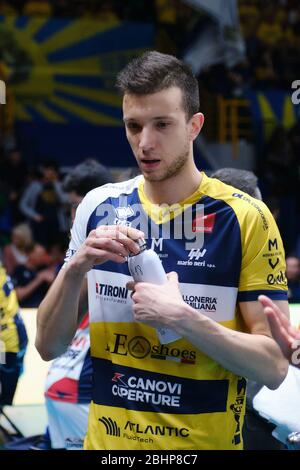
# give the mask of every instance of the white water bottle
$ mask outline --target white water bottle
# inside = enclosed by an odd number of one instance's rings
[[[128,268],[135,282],[147,282],[159,285],[166,283],[168,280],[160,259],[155,251],[147,248],[145,240],[139,239],[137,242],[140,248],[140,253],[136,255],[130,255],[128,259]],[[178,340],[181,336],[173,330],[162,327],[157,327],[156,328],[161,345]]]

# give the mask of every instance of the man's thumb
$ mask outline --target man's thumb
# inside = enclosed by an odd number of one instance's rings
[[[167,274],[167,276],[168,280],[171,281],[178,283],[179,282],[178,279],[178,274],[174,271],[173,271]]]

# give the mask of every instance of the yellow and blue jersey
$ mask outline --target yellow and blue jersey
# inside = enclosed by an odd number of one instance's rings
[[[19,313],[19,306],[15,290],[12,282],[10,278],[6,273],[4,268],[0,263],[0,338],[2,342],[4,342],[6,353],[17,353],[25,347],[27,343],[27,337],[24,325]]]
[[[94,374],[94,383],[88,430],[85,445],[86,449],[139,449],[146,450],[173,449],[182,450],[205,449],[241,449],[243,444],[241,434],[245,405],[246,380],[227,370],[183,338],[167,344],[161,344],[155,329],[134,320],[132,310],[132,300],[125,284],[131,279],[127,264],[107,262],[93,268],[88,274],[91,350]],[[149,202],[143,190],[143,176],[123,183],[105,185],[90,192],[79,206],[71,234],[69,257],[79,248],[90,231],[100,225],[120,224],[133,226],[146,232],[146,243],[158,253],[166,272],[177,271],[184,301],[203,314],[229,328],[241,331],[246,331],[239,310],[239,302],[254,301],[263,292],[273,299],[287,299],[287,290],[283,246],[276,224],[267,207],[261,202],[215,179],[210,179],[203,172],[201,185],[192,196],[171,208],[154,208]],[[197,244],[191,242],[192,236],[199,236]]]

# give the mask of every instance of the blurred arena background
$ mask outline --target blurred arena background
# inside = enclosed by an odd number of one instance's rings
[[[115,76],[130,59],[150,48],[178,56],[190,64],[199,81],[201,109],[206,119],[203,131],[195,144],[196,165],[209,173],[223,167],[232,167],[251,170],[257,175],[263,198],[277,220],[286,250],[289,293],[294,325],[300,326],[300,60],[300,0],[98,0],[16,0],[0,2],[0,78],[6,84],[6,105],[0,105],[0,253],[2,261],[15,285],[29,337],[29,345],[25,360],[25,371],[19,382],[14,401],[15,409],[19,410],[18,425],[24,426],[23,433],[42,432],[46,419],[43,413],[43,385],[48,366],[40,358],[33,345],[36,309],[63,261],[70,224],[70,205],[61,192],[53,194],[52,181],[61,183],[70,168],[88,158],[96,159],[108,168],[115,180],[127,179],[137,171],[125,134],[122,121],[121,100],[114,87]],[[38,225],[49,213],[49,209],[59,215],[55,223],[55,234]],[[45,201],[36,205],[33,196],[37,184],[43,184]],[[17,252],[21,267],[13,260],[11,255]],[[35,405],[37,419],[27,419],[35,415],[31,405]],[[31,228],[29,236],[24,226]]]

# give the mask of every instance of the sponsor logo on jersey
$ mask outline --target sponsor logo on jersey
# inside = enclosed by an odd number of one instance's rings
[[[196,309],[196,310],[200,310],[204,312],[215,312],[217,308],[217,304],[218,302],[216,297],[209,297],[190,295],[183,295],[183,300],[192,307]]]
[[[216,214],[217,213],[213,213],[201,216],[197,216],[193,219],[192,224],[192,230],[193,232],[202,233],[212,233],[214,229]]]
[[[114,220],[114,224],[117,225],[121,225],[130,226],[132,225],[131,222],[128,222],[127,219],[133,216],[134,216],[134,212],[133,208],[129,205],[127,206],[114,208],[115,212],[117,216]]]
[[[206,249],[193,249],[189,251],[188,257],[190,261],[194,259],[197,261],[201,258],[204,257],[207,251]]]
[[[115,420],[113,420],[109,417],[102,416],[102,418],[99,418],[99,421],[103,424],[107,435],[113,436],[116,437],[120,437],[120,428]]]
[[[153,405],[159,405],[176,408],[180,407],[180,402],[182,391],[182,383],[145,378],[132,375],[127,378],[126,379],[125,374],[114,373],[112,380],[113,383],[112,388],[112,395],[124,398],[133,402],[138,402],[147,403]]]
[[[121,303],[126,303],[129,294],[129,290],[125,287],[116,285],[104,284],[96,282],[95,284],[96,298],[100,298],[104,300],[109,301]]]
[[[278,249],[278,243],[276,238],[273,240],[269,239],[268,242],[268,247],[269,251],[273,251],[272,250],[274,247],[277,251]]]
[[[131,440],[135,440],[146,443],[153,443],[153,439],[150,437],[162,437],[160,436],[173,437],[184,438],[189,437],[190,431],[188,428],[182,427],[158,425],[154,423],[148,424],[142,424],[127,420],[124,426],[121,427],[118,422],[110,417],[102,416],[99,420],[103,425],[107,435],[114,437],[121,437],[121,429],[122,431],[122,437]]]
[[[269,266],[273,269],[275,269],[278,264],[280,260],[277,256],[276,260],[272,261],[272,259],[268,259]]]
[[[269,239],[268,242],[268,252],[263,254],[263,258],[266,258],[271,269],[274,270],[278,265],[283,257],[283,253],[279,250],[278,245],[277,239],[276,238],[274,239]]]
[[[116,214],[119,219],[126,219],[134,215],[134,211],[130,205],[126,207],[119,207],[115,208],[115,210]]]
[[[196,351],[192,350],[182,349],[165,344],[151,344],[148,339],[141,336],[135,336],[131,338],[124,334],[114,333],[115,338],[112,346],[107,345],[106,350],[113,354],[124,356],[128,355],[138,359],[143,359],[149,356],[153,359],[158,360],[167,360],[187,364],[195,364],[196,358]]]
[[[208,263],[204,258],[207,252],[207,250],[205,249],[197,248],[193,248],[189,251],[188,256],[188,260],[179,260],[177,261],[177,265],[182,266],[193,266],[197,267],[216,268],[215,264],[211,263]]]
[[[160,258],[168,258],[168,253],[162,253],[163,249],[163,244],[164,238],[152,238],[151,241],[151,249],[157,252],[157,254],[159,257]]]
[[[264,231],[268,229],[269,227],[268,221],[267,220],[259,204],[257,204],[256,200],[252,198],[251,199],[248,195],[240,193],[233,193],[232,196],[233,197],[241,199],[246,202],[248,203],[255,208],[258,212],[261,218],[262,222],[263,229]]]
[[[65,439],[65,448],[69,450],[75,449],[83,449],[83,439],[77,438],[73,438],[69,437]]]
[[[185,438],[189,436],[189,429],[185,428],[181,428],[161,425],[149,424],[142,425],[138,423],[127,421],[124,427],[124,431],[131,431],[135,433],[147,435],[157,436],[180,437]]]
[[[281,271],[276,275],[272,273],[268,274],[267,279],[267,283],[270,285],[280,285],[287,286],[287,279],[284,272],[282,271]]]
[[[240,444],[241,440],[242,431],[241,422],[241,418],[245,399],[246,387],[246,379],[242,377],[237,381],[237,392],[235,402],[230,405],[230,408],[233,413],[236,425],[235,433],[231,442],[236,445]]]

